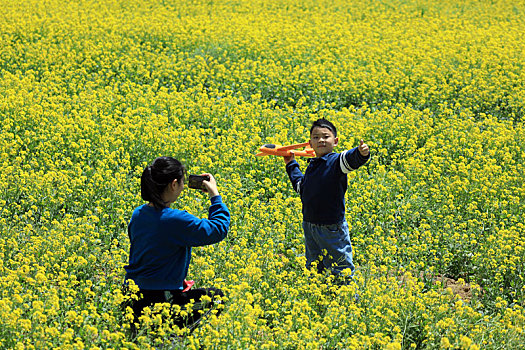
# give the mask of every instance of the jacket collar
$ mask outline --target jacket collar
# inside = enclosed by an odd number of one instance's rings
[[[308,158],[308,160],[307,160],[309,163],[313,161],[324,160],[322,161],[327,161],[328,157],[335,152],[330,152],[330,153],[323,155],[325,156],[313,158]]]

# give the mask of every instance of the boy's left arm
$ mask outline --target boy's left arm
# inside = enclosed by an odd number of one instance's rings
[[[368,159],[370,154],[368,145],[364,143],[364,142],[361,138],[360,143],[360,144],[358,147],[359,152],[362,156],[367,158],[368,161]]]
[[[352,149],[342,152],[340,156],[340,163],[341,169],[344,173],[348,173],[359,168],[361,166],[365,164],[370,158],[370,154],[368,145],[362,140],[360,140],[360,145]]]

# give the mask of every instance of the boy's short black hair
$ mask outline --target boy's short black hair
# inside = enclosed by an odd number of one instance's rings
[[[314,128],[317,127],[326,128],[330,130],[333,133],[334,137],[337,137],[337,132],[336,128],[333,123],[323,118],[317,119],[319,120],[314,121],[310,129],[310,134],[311,134]]]

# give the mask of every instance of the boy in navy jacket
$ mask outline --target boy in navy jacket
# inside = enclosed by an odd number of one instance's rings
[[[348,225],[345,216],[345,193],[347,189],[347,174],[365,164],[370,157],[369,147],[361,140],[358,147],[338,153],[332,151],[338,143],[337,130],[331,122],[325,119],[320,119],[311,124],[309,145],[315,150],[316,158],[309,159],[309,165],[303,175],[294,156],[285,156],[286,170],[295,191],[299,193],[302,201],[303,225],[305,240],[306,267],[310,268],[314,261],[318,261],[317,266],[318,271],[321,272],[325,269],[330,269],[333,274],[340,275],[343,270],[350,269],[353,276],[354,268]]]

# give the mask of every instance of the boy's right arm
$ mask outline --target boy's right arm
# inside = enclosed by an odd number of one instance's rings
[[[293,153],[289,156],[283,156],[283,159],[286,165],[292,161],[293,160],[295,160],[295,156]]]
[[[286,164],[286,170],[292,184],[293,188],[296,192],[300,194],[300,186],[304,176],[300,170],[298,162],[296,161],[294,156],[293,155],[288,157],[283,157],[285,158],[284,160]],[[288,163],[287,161],[288,158]]]

